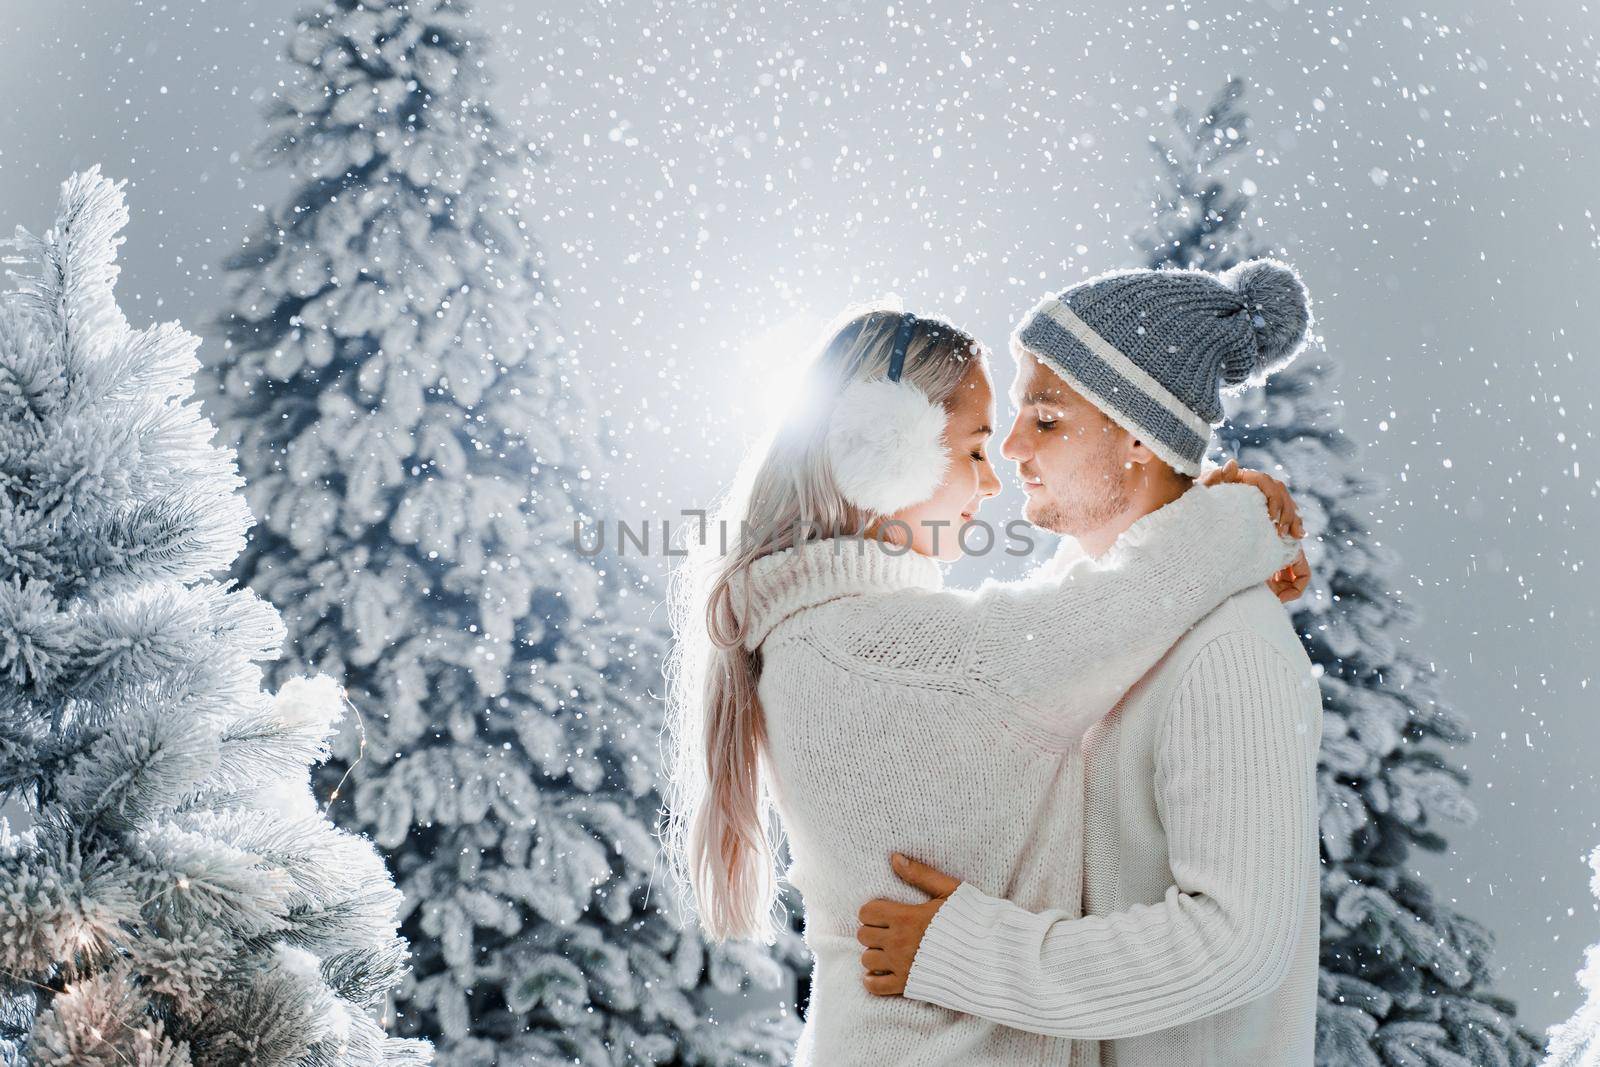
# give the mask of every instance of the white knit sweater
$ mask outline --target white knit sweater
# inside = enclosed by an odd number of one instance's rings
[[[871,897],[919,900],[889,869],[889,852],[899,850],[960,875],[974,888],[1029,908],[1078,907],[1077,893],[1063,899],[1062,885],[1078,886],[1081,872],[1082,761],[1074,757],[1084,733],[1190,626],[1233,592],[1260,583],[1292,558],[1295,548],[1277,536],[1256,489],[1230,485],[1196,490],[1134,524],[1101,561],[1082,559],[1044,579],[985,584],[975,592],[942,589],[942,572],[934,559],[868,542],[826,539],[765,557],[749,571],[746,646],[761,653],[760,695],[766,720],[774,797],[792,853],[789,877],[805,898],[807,941],[815,960],[809,1017],[797,1053],[796,1067],[913,1064],[1068,1065],[1073,1045],[905,998],[874,998],[862,987],[856,912]]]
[[[1078,1062],[1109,1067],[1309,1067],[1313,1064],[1319,921],[1315,764],[1321,735],[1321,697],[1308,659],[1276,598],[1259,586],[1233,596],[1200,622],[1133,688],[1116,710],[1093,726],[1082,743],[1086,797],[1084,919],[1076,904],[1035,913],[965,884],[941,907],[925,935],[909,976],[907,996],[1044,1034],[1084,1039]]]

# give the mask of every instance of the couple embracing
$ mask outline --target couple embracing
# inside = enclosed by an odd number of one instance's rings
[[[987,352],[971,336],[942,320],[878,310],[852,314],[827,340],[791,413],[747,462],[719,517],[749,536],[699,552],[678,575],[670,699],[673,748],[669,846],[707,934],[718,939],[769,935],[780,874],[800,891],[815,967],[796,1065],[1006,1065],[1132,1067],[1312,1064],[1318,940],[1316,757],[1321,731],[1319,688],[1280,602],[1300,595],[1310,577],[1296,539],[1304,533],[1285,487],[1260,472],[1201,468],[1222,392],[1259,382],[1299,354],[1311,323],[1306,289],[1289,266],[1260,258],[1221,273],[1178,269],[1108,271],[1040,302],[1012,332],[1014,418],[999,447],[1027,491],[1026,521],[1065,536],[1056,555],[1023,580],[948,588],[940,566],[962,554],[960,531],[1001,488],[990,454],[997,413]],[[775,812],[790,863],[781,873]]]

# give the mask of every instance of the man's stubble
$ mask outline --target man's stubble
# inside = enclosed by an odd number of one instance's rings
[[[1025,518],[1037,527],[1056,533],[1080,537],[1104,528],[1125,512],[1131,501],[1130,475],[1126,466],[1119,461],[1120,443],[1113,434],[1103,434],[1095,445],[1085,443],[1081,448],[1093,450],[1075,468],[1070,479],[1058,487],[1051,483],[1051,500],[1036,504],[1031,499],[1025,511]]]

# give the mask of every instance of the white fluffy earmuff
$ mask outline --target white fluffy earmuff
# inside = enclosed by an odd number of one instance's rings
[[[846,388],[832,412],[825,440],[825,451],[838,489],[854,505],[873,514],[887,515],[930,498],[943,480],[949,459],[944,437],[947,413],[916,387],[900,380],[906,347],[918,319],[906,313],[899,328],[887,378],[853,382]]]

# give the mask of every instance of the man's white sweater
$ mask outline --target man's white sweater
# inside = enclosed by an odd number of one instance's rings
[[[761,650],[760,696],[766,723],[770,782],[792,856],[789,877],[805,898],[807,942],[815,957],[810,1010],[796,1065],[1068,1065],[1073,1044],[903,998],[874,998],[863,987],[856,932],[858,908],[870,898],[919,899],[892,875],[888,856],[896,849],[962,875],[976,888],[1036,909],[1058,904],[1061,879],[1079,885],[1082,844],[1082,761],[1077,756],[1084,733],[1190,626],[1233,592],[1260,583],[1292,557],[1295,549],[1278,538],[1256,489],[1230,485],[1192,491],[1137,523],[1101,561],[1083,560],[1039,580],[985,584],[977,591],[944,590],[936,561],[869,542],[826,540],[767,556],[750,566],[747,601],[734,589],[749,648]]]
[[[1319,923],[1315,766],[1321,731],[1321,701],[1312,668],[1281,607],[1268,591],[1258,587],[1232,597],[1190,631],[1084,740],[1086,815],[1082,919],[1075,894],[1063,886],[1065,906],[1037,912],[966,883],[940,908],[922,943],[909,976],[906,996],[1043,1034],[1097,1040],[1100,1067],[1308,1067],[1313,1063]],[[1077,1062],[1096,1063],[1082,1048]]]

